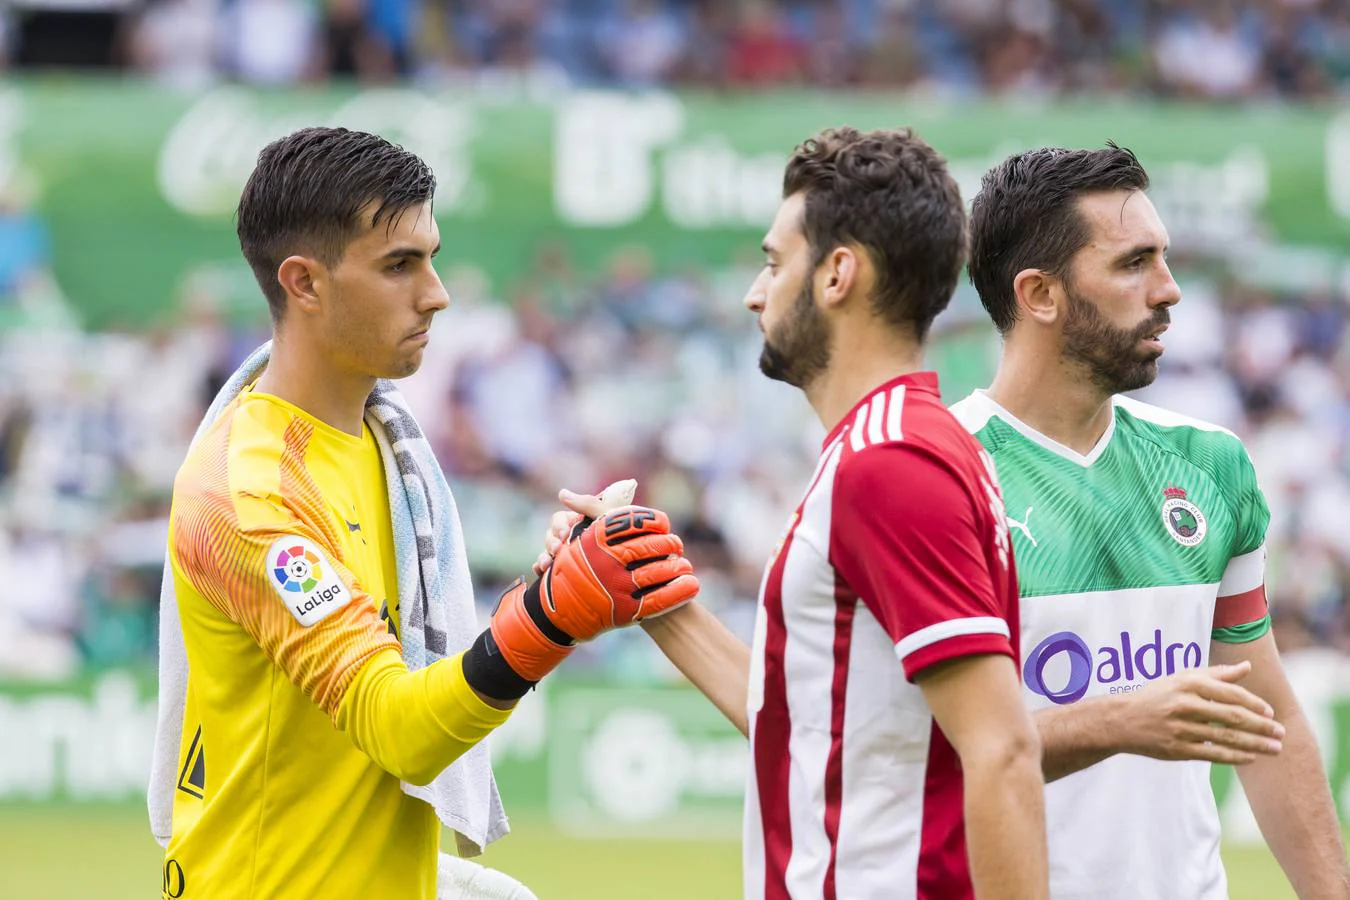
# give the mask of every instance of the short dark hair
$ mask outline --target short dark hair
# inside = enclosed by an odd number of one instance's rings
[[[276,276],[282,260],[296,253],[310,254],[331,267],[340,262],[348,244],[367,227],[361,213],[370,203],[378,203],[370,225],[394,221],[403,211],[433,199],[436,178],[424,160],[377,135],[340,128],[315,127],[299,130],[265,146],[243,190],[237,212],[237,232],[242,250],[268,302],[274,322],[281,320],[286,298]]]
[[[1038,269],[1064,278],[1072,258],[1090,239],[1089,228],[1076,203],[1085,194],[1123,190],[1147,190],[1149,177],[1134,153],[1111,142],[1105,148],[1092,150],[1048,147],[1014,154],[985,174],[972,206],[969,276],[999,333],[1005,333],[1014,326],[1018,315],[1012,280],[1024,269]]]
[[[872,303],[880,316],[892,326],[912,328],[917,339],[923,341],[935,317],[949,304],[964,260],[966,247],[966,217],[958,186],[947,170],[945,159],[909,129],[862,132],[850,127],[825,130],[798,146],[787,164],[783,185],[783,197],[805,193],[803,229],[813,254],[813,268],[821,263],[834,247],[853,242],[868,250],[878,274]]]

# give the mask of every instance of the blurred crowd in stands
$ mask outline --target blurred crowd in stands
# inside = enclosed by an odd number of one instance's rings
[[[592,491],[622,476],[640,479],[639,500],[668,510],[700,572],[706,604],[748,638],[761,571],[811,470],[824,432],[797,391],[763,378],[757,367],[761,336],[740,301],[755,269],[656,273],[643,247],[618,248],[601,276],[586,279],[574,271],[562,245],[545,244],[506,296],[493,296],[482,273],[463,261],[448,261],[443,272],[453,305],[436,319],[423,369],[402,384],[452,482],[464,525],[482,613],[507,583],[528,571],[560,486]],[[0,673],[57,678],[83,666],[146,662],[153,657],[156,607],[172,478],[205,405],[228,373],[267,332],[261,299],[256,318],[242,324],[222,316],[208,281],[187,278],[176,319],[147,332],[84,332],[53,317],[11,316],[0,335]],[[1178,260],[1186,298],[1175,311],[1161,378],[1142,398],[1231,427],[1246,439],[1272,510],[1269,577],[1278,638],[1285,649],[1320,644],[1350,652],[1350,532],[1343,525],[1350,499],[1350,362],[1344,286],[1281,295],[1223,276],[1202,275]],[[968,286],[939,322],[932,362],[942,373],[949,402],[985,382],[996,358],[997,342]],[[639,635],[588,645],[577,662],[636,677],[667,671]],[[39,254],[25,276],[0,267],[0,297],[42,283]]]
[[[1238,100],[1261,97],[1323,98],[1343,93],[1350,78],[1350,0],[13,0],[0,6],[0,57],[34,64],[83,52],[91,64],[132,68],[174,85],[194,88],[223,78],[273,86],[343,76],[371,83],[410,78],[426,82],[525,83],[531,86],[695,86],[739,89],[790,85],[880,87],[953,94],[980,92],[1056,95],[1086,91]],[[111,17],[106,40],[88,42],[82,52],[54,36],[71,22],[29,26],[34,16],[67,10],[82,16],[101,9]]]
[[[896,88],[939,95],[1109,93],[1216,99],[1343,97],[1350,82],[1350,0],[594,0],[79,0],[79,8],[116,11],[110,63],[189,89],[226,78],[275,86],[340,76],[490,86],[698,86],[741,90],[795,85]],[[761,336],[740,301],[758,262],[724,270],[656,271],[644,246],[620,247],[599,274],[576,271],[564,244],[544,242],[499,295],[469,260],[447,260],[443,271],[454,305],[437,319],[423,370],[402,385],[453,483],[483,610],[532,562],[558,487],[592,491],[620,477],[640,479],[640,501],[669,510],[701,574],[705,601],[741,635],[749,636],[760,574],[813,465],[823,432],[798,392],[761,377],[757,367]],[[215,281],[196,272],[183,279],[175,318],[143,331],[81,329],[51,271],[49,237],[24,198],[0,193],[0,676],[64,677],[86,666],[151,661],[170,489],[190,437],[217,385],[268,332],[262,299],[251,317],[227,315]],[[1350,277],[1294,288],[1255,284],[1239,269],[1176,257],[1186,298],[1176,311],[1160,379],[1142,398],[1233,428],[1247,442],[1272,509],[1269,580],[1278,639],[1285,648],[1320,645],[1350,650],[1350,363],[1346,318]],[[933,357],[951,402],[992,375],[998,344],[968,286],[939,323]],[[13,0],[0,6],[0,60],[33,66],[34,17],[62,8],[63,0]],[[649,647],[636,637],[587,646],[578,664],[656,672]]]

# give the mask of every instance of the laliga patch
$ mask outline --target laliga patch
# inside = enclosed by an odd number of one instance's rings
[[[351,591],[342,581],[334,567],[312,541],[298,536],[277,538],[267,553],[268,580],[289,611],[302,626],[311,627],[351,601]]]

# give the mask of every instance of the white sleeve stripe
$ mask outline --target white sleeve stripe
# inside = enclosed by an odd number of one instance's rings
[[[1218,597],[1232,596],[1256,589],[1264,583],[1266,548],[1264,542],[1260,547],[1248,553],[1232,558],[1225,569],[1217,593]]]
[[[895,645],[895,654],[902,661],[911,654],[935,643],[955,637],[979,634],[995,634],[1005,637],[1010,637],[1010,630],[1007,622],[1002,617],[984,616],[947,620],[921,629],[907,636]]]
[[[893,442],[902,440],[901,418],[905,396],[905,385],[901,384],[891,390],[887,407],[886,426],[886,439]]]
[[[868,424],[867,437],[869,445],[874,445],[883,442],[884,438],[883,427],[886,415],[886,399],[883,395],[877,394],[870,403],[871,409]]]
[[[864,431],[864,427],[868,412],[869,404],[864,404],[859,408],[854,421],[851,426],[850,443],[852,448],[855,452],[862,450],[866,443],[866,436]]]

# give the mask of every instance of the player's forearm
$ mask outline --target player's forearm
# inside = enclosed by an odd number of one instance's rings
[[[1236,768],[1262,833],[1300,900],[1350,900],[1350,878],[1340,829],[1328,783],[1310,727],[1292,696],[1293,708],[1280,717],[1286,729],[1281,753]]]
[[[642,621],[642,626],[672,663],[703,693],[743,735],[748,735],[747,696],[750,662],[750,648],[733,634],[704,607],[695,601],[658,618]]]
[[[451,763],[505,721],[511,711],[495,708],[482,700],[465,681],[460,657],[443,660],[416,672],[409,672],[396,651],[384,651],[365,663],[337,709],[336,725],[350,736],[354,743],[382,768],[401,779],[416,784],[427,784]]]
[[[1048,783],[1091,766],[1122,751],[1116,732],[1115,704],[1111,698],[1094,698],[1069,705],[1040,710],[1034,713],[1033,717],[1042,745],[1042,769],[1044,780]]]
[[[976,896],[982,900],[1024,900],[1048,897],[1048,869],[1044,814],[1043,785],[1034,738],[1024,740],[1011,739],[993,752],[970,759],[962,756],[968,857]]]

